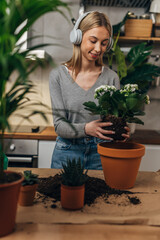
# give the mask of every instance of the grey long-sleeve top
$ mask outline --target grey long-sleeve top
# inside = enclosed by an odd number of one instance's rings
[[[96,120],[101,117],[97,115],[91,115],[89,111],[85,110],[83,103],[89,101],[93,101],[97,104],[97,100],[94,97],[94,90],[98,87],[102,85],[114,85],[119,90],[120,86],[118,75],[113,71],[107,67],[104,67],[102,72],[93,86],[87,91],[82,88],[74,81],[64,65],[61,65],[51,71],[50,75],[49,84],[52,107],[54,125],[57,135],[63,138],[74,138],[87,137],[84,130],[85,124],[91,121]]]

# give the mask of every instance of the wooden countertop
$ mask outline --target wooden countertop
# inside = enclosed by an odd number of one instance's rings
[[[11,133],[5,132],[5,138],[23,139],[28,139],[45,140],[56,140],[57,135],[56,134],[54,128],[55,127],[50,126],[48,127],[46,127],[42,132],[38,133],[22,133],[16,132],[18,133]]]
[[[5,237],[6,240],[17,240],[26,239],[30,238],[35,240],[42,239],[53,240],[51,239],[58,240],[62,239],[67,240],[79,240],[83,239],[84,240],[97,239],[101,240],[122,239],[135,239],[142,240],[159,239],[160,235],[160,228],[156,226],[148,225],[147,221],[143,225],[140,219],[138,224],[129,222],[130,223],[118,224],[114,223],[112,224],[104,223],[104,221],[97,223],[93,221],[87,224],[83,223],[79,224],[75,223],[74,224],[60,223],[47,223],[48,220],[42,212],[37,214],[37,222],[33,220],[35,218],[37,205],[36,204],[31,207],[22,207],[18,206],[18,210],[16,219],[16,224],[14,232]],[[145,195],[148,190],[148,186],[152,185],[150,181],[149,175],[153,176],[157,179],[158,174],[154,173],[142,172],[143,177],[141,181],[143,184],[145,191]],[[40,177],[50,176],[58,171],[53,169],[32,169],[34,173],[38,173]],[[34,218],[27,222],[23,221],[18,221],[20,213],[24,213],[21,215],[25,218],[28,214],[30,217],[34,215]],[[46,214],[51,215],[55,220],[54,208],[52,211],[52,215],[50,210],[46,208]],[[17,168],[8,168],[11,170],[21,172],[27,169]],[[96,171],[92,170],[91,172],[95,177],[95,171],[97,175],[101,175],[100,171]],[[82,212],[78,211],[77,215],[79,214],[84,215],[83,210]],[[138,184],[135,190],[139,192]],[[66,214],[67,214],[67,210],[61,210]],[[39,214],[42,214],[41,218],[38,217]],[[140,183],[139,178],[137,182]],[[144,180],[148,181],[146,184]],[[159,200],[157,197],[157,204]],[[159,193],[154,193],[153,197],[154,195]],[[70,211],[69,214],[73,214]],[[156,216],[157,212],[154,213]],[[40,221],[43,219],[45,221]]]
[[[56,140],[57,135],[55,132],[54,127],[50,126],[48,127],[47,127],[40,133],[5,133],[5,138],[23,139],[29,139],[46,140],[52,140],[52,141]],[[134,134],[131,136],[130,141],[133,141],[144,144],[154,144],[159,145],[160,143],[160,131],[150,130],[136,130]]]

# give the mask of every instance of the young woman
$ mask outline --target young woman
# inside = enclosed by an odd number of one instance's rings
[[[112,141],[112,138],[107,137],[103,134],[113,134],[114,132],[102,129],[104,127],[112,124],[109,122],[105,123],[100,120],[98,116],[94,116],[84,109],[83,103],[85,102],[94,100],[94,90],[101,85],[113,85],[118,89],[120,86],[118,75],[113,71],[104,65],[102,59],[104,52],[111,47],[112,33],[112,28],[108,18],[105,14],[98,12],[87,12],[78,19],[70,35],[70,39],[73,44],[73,55],[71,59],[57,68],[52,70],[50,76],[50,92],[52,104],[55,130],[58,136],[56,140],[55,148],[53,152],[51,168],[62,168],[62,163],[66,163],[67,159],[80,158],[86,169],[102,169],[100,157],[97,151],[97,143],[104,141]],[[128,132],[127,134],[123,135],[126,139],[130,137]],[[129,132],[129,128],[125,129]]]

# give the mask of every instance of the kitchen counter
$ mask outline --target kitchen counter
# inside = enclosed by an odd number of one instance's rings
[[[57,136],[55,132],[54,127],[53,127],[49,126],[51,127],[46,127],[42,132],[38,133],[21,133],[19,132],[15,133],[11,133],[5,132],[5,138],[23,139],[28,139],[45,140],[55,140]]]
[[[141,201],[141,204],[133,206],[131,205],[125,205],[125,201],[120,203],[118,196],[111,204],[106,204],[103,213],[101,209],[104,205],[96,203],[95,205],[86,207],[82,210],[76,211],[68,211],[61,208],[61,206],[56,203],[58,207],[53,209],[48,206],[44,206],[44,203],[37,203],[30,207],[24,207],[18,206],[15,231],[11,234],[5,237],[5,240],[18,240],[31,238],[35,240],[42,239],[50,240],[51,239],[58,240],[62,239],[67,240],[74,240],[72,239],[81,240],[81,239],[86,240],[94,239],[105,240],[134,239],[143,240],[160,239],[160,220],[160,211],[159,202],[160,196],[158,187],[160,179],[160,173],[139,172],[135,186],[131,191],[135,192]],[[32,169],[33,173],[39,174],[39,177],[44,177],[53,176],[60,170],[50,169]],[[88,171],[88,175],[104,179],[102,171],[92,171]],[[8,168],[11,170],[21,172],[27,169]],[[119,197],[124,200],[123,196]],[[117,209],[121,209],[121,213]],[[113,212],[111,216],[111,208]]]
[[[57,135],[56,134],[54,128],[55,127],[50,126],[48,127],[47,127],[40,133],[5,133],[5,138],[25,139],[29,139],[46,140],[55,140]],[[159,145],[160,143],[160,131],[150,130],[136,130],[134,134],[131,136],[130,141],[133,141],[144,144],[154,144]]]

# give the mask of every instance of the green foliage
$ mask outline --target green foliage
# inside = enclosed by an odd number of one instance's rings
[[[137,84],[139,88],[139,89],[142,93],[146,93],[149,89],[151,85],[151,82],[155,80],[155,76],[156,77],[160,76],[160,67],[153,65],[155,64],[147,63],[148,58],[151,54],[153,46],[154,45],[149,45],[145,42],[143,42],[131,48],[127,55],[123,53],[118,45],[118,41],[120,34],[121,27],[125,24],[126,21],[129,17],[128,13],[127,13],[121,22],[113,26],[113,36],[115,37],[114,44],[112,50],[104,55],[108,60],[108,64],[111,69],[113,68],[113,63],[114,59],[116,62],[115,71],[116,69],[118,75],[120,79],[121,85],[123,86],[126,84]]]
[[[112,115],[123,118],[125,121],[130,123],[133,122],[139,124],[144,124],[140,119],[135,116],[142,116],[145,114],[142,110],[143,106],[145,103],[149,104],[149,98],[146,94],[142,94],[138,89],[138,85],[131,85],[129,84],[124,86],[121,90],[115,90],[117,89],[113,86],[109,86],[105,85],[101,86],[95,90],[95,96],[94,96],[98,101],[98,105],[96,105],[96,103],[90,101],[84,103],[85,109],[91,112],[91,114],[97,114],[103,116]]]
[[[68,186],[79,186],[83,185],[86,181],[88,177],[87,174],[87,169],[84,173],[84,165],[81,164],[81,162],[80,157],[77,161],[75,158],[71,160],[69,159],[67,159],[67,164],[62,164],[63,169],[61,170],[60,174],[62,178],[62,184]]]
[[[24,171],[24,181],[22,182],[22,186],[31,185],[38,183],[39,179],[38,181],[38,175],[37,174],[33,174],[32,171],[28,170]]]
[[[115,49],[115,56],[117,67],[117,74],[118,74],[120,79],[124,79],[122,78],[126,77],[127,73],[127,67],[125,59],[125,56],[118,45],[117,45]]]
[[[30,81],[29,77],[32,72],[39,66],[45,67],[45,63],[41,59],[37,58],[35,60],[37,61],[29,61],[25,59],[28,55],[32,56],[31,50],[34,50],[42,47],[50,45],[48,44],[42,44],[36,45],[22,52],[21,49],[22,44],[17,44],[18,41],[25,31],[26,32],[37,19],[46,13],[55,11],[60,13],[65,17],[62,11],[62,7],[70,12],[67,4],[60,0],[31,0],[33,1],[25,0],[1,0],[0,3],[0,83],[0,125],[1,137],[0,139],[1,151],[4,152],[4,145],[3,141],[4,135],[4,131],[6,128],[10,129],[9,118],[13,113],[25,119],[29,120],[32,115],[40,114],[46,121],[47,119],[43,110],[49,111],[46,105],[37,100],[33,100],[29,99],[28,94],[31,93],[36,93],[34,89],[34,84]],[[4,175],[3,170],[3,154],[0,154],[0,177]],[[8,82],[12,79],[12,75],[16,72],[15,81],[8,86]],[[26,108],[25,115],[18,115],[17,111]],[[35,110],[31,110],[30,106],[35,106]],[[48,62],[52,64],[52,60],[48,58]],[[41,108],[41,111],[36,109],[40,108]]]

